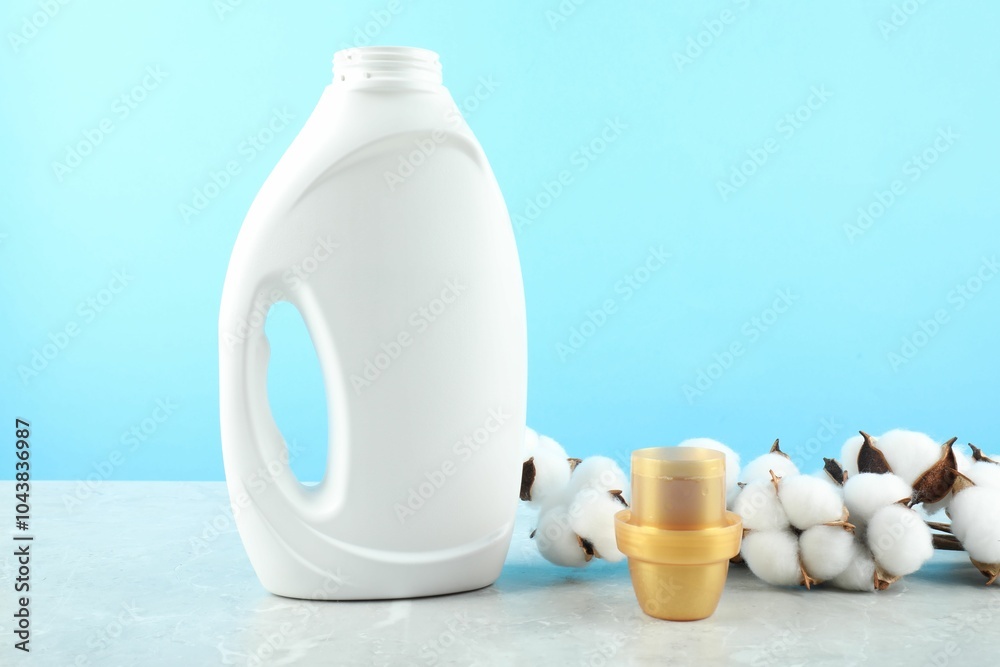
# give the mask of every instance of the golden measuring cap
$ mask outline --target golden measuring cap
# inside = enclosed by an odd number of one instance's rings
[[[739,552],[742,535],[742,520],[736,513],[726,511],[726,479],[724,454],[713,450],[687,447],[657,447],[634,450],[631,456],[632,506],[615,514],[615,533],[619,550],[627,556],[632,583],[641,608],[648,615],[662,619],[680,621],[705,619],[717,608],[725,584],[730,559]]]

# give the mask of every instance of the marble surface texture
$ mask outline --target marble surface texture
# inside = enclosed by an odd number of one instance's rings
[[[7,547],[1,560],[0,664],[75,665],[560,665],[705,664],[758,665],[994,665],[1000,648],[1000,586],[988,587],[962,553],[938,553],[922,571],[877,594],[773,588],[757,580],[743,568],[733,567],[720,607],[710,620],[676,624],[647,617],[638,609],[625,564],[596,563],[583,570],[560,569],[542,560],[528,538],[534,513],[522,511],[502,578],[493,586],[471,593],[414,600],[375,602],[302,602],[269,595],[257,582],[235,530],[223,483],[101,482],[92,490],[76,482],[35,482],[32,489],[31,655],[27,657],[12,648],[14,558]],[[13,483],[3,482],[4,497],[13,497]]]

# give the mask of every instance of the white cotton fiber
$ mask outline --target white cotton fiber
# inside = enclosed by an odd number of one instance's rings
[[[867,543],[877,563],[889,575],[904,576],[918,570],[934,553],[931,531],[916,512],[901,505],[894,504],[884,507],[876,512],[869,522],[866,537]]]
[[[834,481],[830,474],[826,471],[825,467],[809,473],[809,476],[820,480],[832,486],[840,492],[842,489],[842,485],[841,481]]]
[[[827,581],[839,575],[850,565],[855,552],[855,535],[839,526],[816,525],[804,531],[799,538],[799,546],[802,563],[809,575],[818,581]]]
[[[883,453],[893,472],[911,485],[929,468],[941,457],[941,445],[926,434],[919,432],[900,429],[895,429],[885,433],[878,438],[877,446]]]
[[[793,586],[802,583],[802,578],[797,539],[789,530],[780,530],[776,531],[752,531],[743,538],[741,552],[744,560],[753,573],[762,580],[773,585],[784,586]]]
[[[872,473],[864,473],[849,477],[843,488],[845,503],[850,514],[849,521],[860,528],[867,524],[878,510],[886,506],[908,498],[912,495],[912,488],[899,477],[891,473],[880,474]]]
[[[931,517],[940,511],[940,510],[948,507],[953,497],[950,491],[946,496],[936,503],[929,503],[925,502],[921,503],[917,506],[924,516]]]
[[[526,427],[525,432],[525,436],[522,449],[522,461],[525,461],[533,456],[537,447],[539,437],[538,433],[529,427]]]
[[[554,440],[546,436],[538,436],[534,451],[533,460],[535,471],[535,477],[531,489],[531,499],[528,503],[536,507],[542,506],[566,487],[570,479],[570,469],[565,450]]]
[[[860,450],[864,441],[863,437],[860,434],[849,437],[842,446],[840,462],[844,470],[848,473],[849,477],[857,475],[859,473],[857,461]]]
[[[791,525],[798,529],[803,530],[815,525],[842,520],[844,511],[844,504],[840,494],[836,487],[811,476],[796,475],[783,478],[779,483],[778,495],[786,515]]]
[[[721,452],[725,455],[727,499],[731,503],[739,491],[738,482],[741,472],[739,455],[725,444],[710,438],[691,438],[680,443],[678,447],[694,447],[710,449]]]
[[[557,504],[545,508],[539,515],[537,527],[534,535],[534,539],[542,556],[547,560],[557,565],[572,567],[584,567],[587,563],[586,554],[580,543],[578,535],[571,529],[568,509],[563,505]]]
[[[575,495],[585,488],[590,488],[600,491],[617,490],[625,492],[629,491],[629,483],[625,474],[615,461],[607,457],[601,456],[593,456],[585,459],[577,465],[570,478],[568,490],[569,495]]]
[[[978,561],[990,564],[1000,563],[1000,489],[980,486],[976,486],[961,491],[955,495],[949,508],[949,513],[952,519],[951,527],[953,533],[960,541],[970,557]]]
[[[750,462],[741,470],[740,480],[747,483],[755,481],[770,481],[771,476],[769,471],[773,470],[778,477],[785,477],[799,474],[799,470],[794,463],[783,455],[771,452],[760,456]]]
[[[748,483],[737,497],[732,510],[741,516],[744,529],[753,531],[760,530],[779,530],[787,528],[789,524],[788,518],[778,498],[774,485],[769,481],[757,481]]]
[[[610,562],[618,562],[625,557],[617,548],[614,525],[614,515],[626,507],[608,492],[585,488],[574,497],[568,508],[571,528],[575,533],[592,544],[599,557]]]
[[[976,486],[985,487],[996,488],[1000,489],[1000,464],[993,463],[989,461],[974,461],[964,473],[974,482]],[[1000,460],[991,456],[990,458],[994,460]]]
[[[852,554],[849,565],[838,575],[828,582],[832,585],[843,590],[871,592],[875,590],[875,562],[869,550],[857,540],[854,540],[852,550]]]
[[[968,456],[961,451],[953,447],[953,452],[955,456],[958,473],[959,472],[965,475],[974,462],[972,458]],[[1000,466],[996,467],[1000,468]]]

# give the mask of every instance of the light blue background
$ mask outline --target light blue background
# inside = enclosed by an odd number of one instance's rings
[[[217,392],[217,309],[231,246],[250,201],[328,83],[332,52],[357,43],[420,45],[440,52],[449,89],[469,110],[468,119],[489,156],[512,213],[524,216],[530,199],[546,205],[533,222],[516,230],[527,298],[530,348],[529,424],[563,442],[572,455],[626,455],[630,449],[705,435],[720,438],[748,456],[764,450],[776,436],[808,467],[833,454],[851,432],[904,426],[1000,450],[999,279],[975,283],[984,261],[1000,253],[998,165],[1000,102],[1000,4],[992,2],[616,2],[591,0],[560,16],[558,1],[281,3],[247,0],[228,13],[204,2],[79,2],[60,7],[34,34],[23,27],[44,2],[4,2],[2,49],[0,276],[3,420],[30,419],[35,478],[150,479],[222,479]],[[323,389],[300,322],[282,307],[268,324],[276,349],[270,386],[279,423],[296,448],[293,466],[302,477],[316,477],[323,457]],[[185,223],[178,209],[228,161],[236,159],[242,170],[200,215]],[[61,181],[52,165],[106,117],[114,130]],[[661,245],[672,257],[628,300],[615,286]],[[23,380],[18,369],[71,323],[79,330],[38,375]],[[724,201],[717,184],[765,144],[775,152]],[[240,143],[267,126],[275,108],[292,114],[292,122],[249,160]],[[564,360],[560,349],[607,298],[616,311]],[[143,81],[148,66],[167,74],[126,117],[115,100]],[[895,202],[859,236],[846,230],[897,179]],[[615,118],[627,127],[592,162],[579,154]],[[917,353],[895,368],[888,357],[916,335]],[[780,290],[791,292],[793,304],[771,321],[768,310]],[[555,199],[538,198],[563,170],[568,183]],[[711,364],[735,343],[744,351],[726,369]],[[701,371],[715,376],[700,395],[684,394]],[[101,292],[123,268],[129,284],[114,296]],[[947,321],[928,337],[917,332],[940,310]],[[927,149],[936,161],[922,172],[907,162]],[[84,302],[111,296],[111,302],[91,319]],[[971,280],[975,298],[959,298],[953,290]],[[798,112],[803,119],[791,134],[784,117]],[[177,406],[157,413],[158,400]]]

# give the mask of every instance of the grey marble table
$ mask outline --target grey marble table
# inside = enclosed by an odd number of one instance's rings
[[[935,665],[995,664],[1000,647],[1000,586],[985,588],[983,578],[960,553],[939,553],[922,571],[877,594],[779,589],[764,585],[743,568],[733,568],[720,608],[712,618],[694,623],[670,623],[646,617],[636,605],[625,564],[596,563],[581,571],[555,567],[542,560],[528,539],[534,515],[526,510],[519,517],[515,538],[503,574],[495,585],[472,593],[414,600],[375,602],[302,602],[269,595],[258,584],[234,528],[223,483],[103,482],[90,489],[76,482],[33,483],[31,589],[31,654],[26,656],[12,647],[15,564],[11,549],[3,548],[0,664],[79,665],[513,665],[709,664],[764,665],[828,664]],[[13,498],[13,484],[2,482],[3,498]]]

